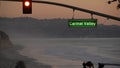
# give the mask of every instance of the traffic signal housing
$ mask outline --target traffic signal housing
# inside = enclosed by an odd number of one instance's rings
[[[32,14],[32,0],[23,0],[23,14]]]

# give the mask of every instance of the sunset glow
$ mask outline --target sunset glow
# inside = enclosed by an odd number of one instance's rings
[[[39,19],[47,19],[60,18],[71,19],[73,14],[73,10],[71,9],[66,8],[58,6],[48,4],[36,3],[32,3],[32,9],[33,10],[32,14],[24,15],[20,12],[22,12],[22,7],[20,2],[14,2],[8,1],[2,2],[1,0],[0,5],[0,9],[1,9],[0,13],[0,17],[31,17]],[[117,10],[116,7],[118,3],[117,2],[111,3],[113,4],[108,4],[108,1],[106,0],[89,0],[91,1],[85,0],[44,0],[42,1],[47,1],[59,3],[65,4],[78,7],[81,8],[90,10],[106,14],[113,16],[120,17],[120,10]],[[114,20],[110,19],[108,21],[107,18],[95,15],[93,15],[93,18],[98,19],[98,22],[104,24],[110,25],[115,24],[119,24],[119,21]],[[75,10],[74,14],[74,18],[77,19],[85,19],[83,18],[87,19],[92,17],[91,16],[90,14]],[[26,3],[26,7],[28,7],[28,5],[30,6],[31,4],[30,4],[27,2],[23,4],[25,5]]]

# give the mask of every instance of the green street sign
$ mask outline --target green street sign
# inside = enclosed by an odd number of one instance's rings
[[[68,26],[71,27],[96,27],[97,25],[97,19],[72,19],[68,21]]]

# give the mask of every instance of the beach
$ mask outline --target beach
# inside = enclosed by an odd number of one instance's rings
[[[45,64],[41,63],[39,63],[35,62],[35,59],[29,58],[25,56],[19,54],[19,50],[20,50],[24,47],[20,46],[13,46],[15,47],[5,49],[1,51],[0,52],[0,68],[15,68],[17,62],[20,61],[24,61],[24,62],[26,66],[26,68],[52,68],[52,66],[50,65]]]
[[[119,41],[120,39],[118,38],[81,38],[49,38],[50,39],[44,38],[28,38],[26,39],[12,40],[18,44],[20,43],[24,48],[18,52],[20,53],[20,54],[27,57],[35,59],[35,62],[39,63],[43,63],[49,65],[50,65],[54,68],[82,68],[82,64],[83,62],[92,61],[94,64],[95,68],[99,67],[98,66],[98,63],[118,63],[116,64],[120,63],[119,59],[120,55],[119,50],[120,47],[118,46],[120,45]],[[119,68],[119,66],[107,66],[104,68]]]

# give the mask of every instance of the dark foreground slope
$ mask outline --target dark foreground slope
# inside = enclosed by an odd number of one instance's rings
[[[48,65],[40,63],[35,63],[34,61],[36,60],[28,58],[19,54],[19,52],[18,51],[23,47],[19,46],[15,47],[15,44],[13,47],[13,45],[9,38],[7,34],[2,31],[0,31],[0,68],[15,68],[16,64],[16,62],[18,62],[20,60],[24,61],[27,68],[53,68],[49,65]]]
[[[13,47],[13,45],[10,40],[7,34],[1,31],[0,32],[0,50],[3,49],[11,47]]]

